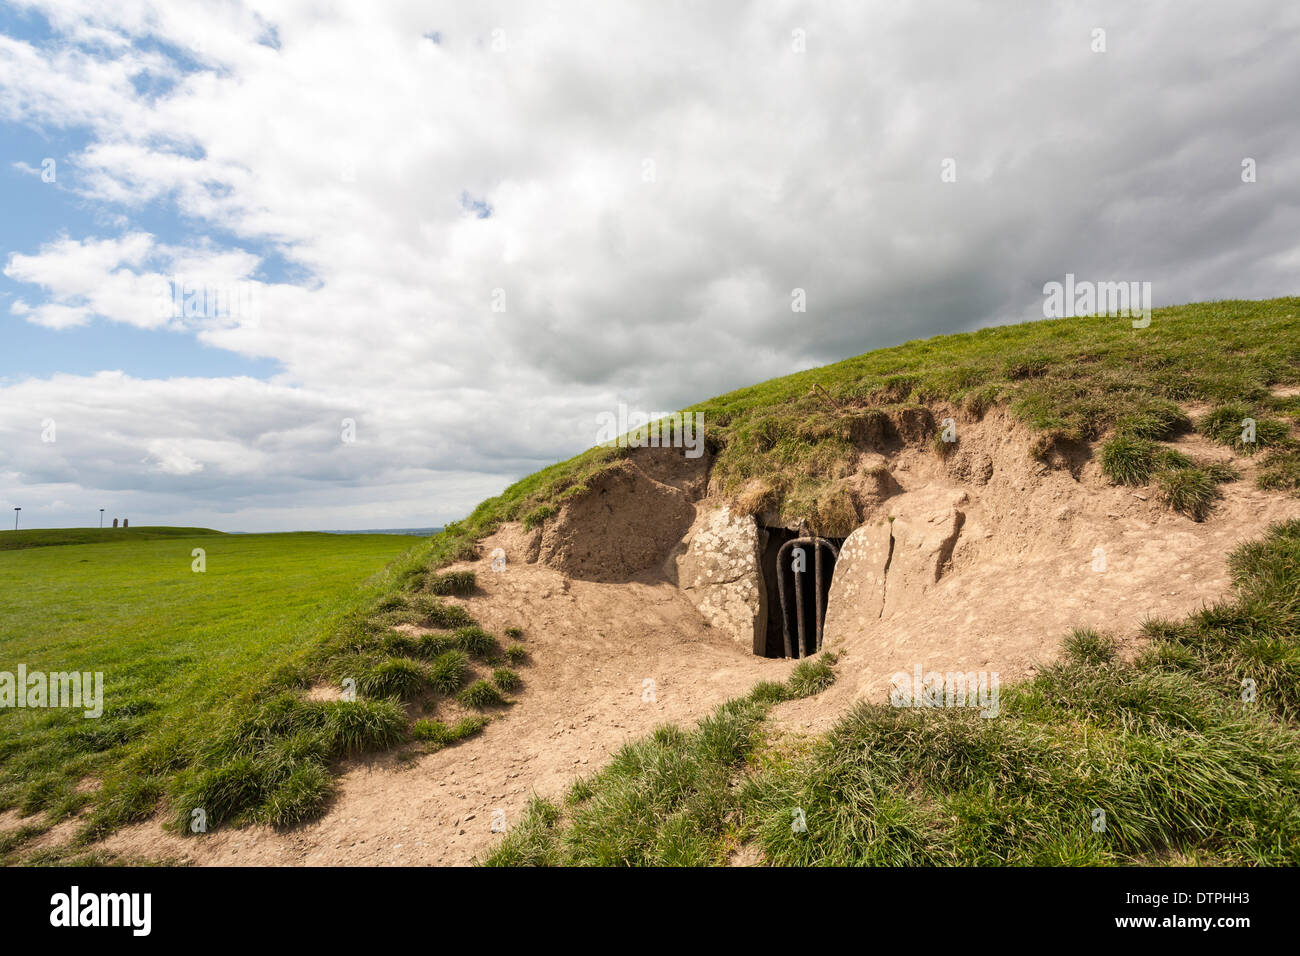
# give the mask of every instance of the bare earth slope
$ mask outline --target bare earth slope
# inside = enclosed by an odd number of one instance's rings
[[[1196,522],[1161,505],[1152,489],[1110,485],[1095,459],[1081,461],[1076,479],[1067,469],[1050,470],[1026,454],[1030,433],[999,412],[979,424],[964,426],[959,449],[945,461],[923,450],[904,451],[890,469],[903,491],[884,502],[877,519],[888,542],[888,518],[893,517],[894,551],[878,588],[861,579],[851,601],[834,602],[848,584],[845,563],[838,566],[827,624],[827,648],[842,652],[838,683],[818,697],[781,705],[774,714],[778,725],[797,730],[824,730],[853,699],[885,700],[891,674],[923,670],[997,672],[1003,685],[1032,675],[1042,664],[1056,659],[1060,641],[1075,627],[1093,627],[1132,642],[1140,622],[1149,617],[1178,618],[1220,598],[1228,589],[1227,554],[1275,522],[1300,516],[1300,499],[1255,488],[1256,461],[1189,433],[1170,445],[1199,460],[1232,462],[1241,472],[1240,480],[1222,485],[1223,498],[1206,521]],[[992,475],[986,483],[965,477],[983,461],[992,461]]]

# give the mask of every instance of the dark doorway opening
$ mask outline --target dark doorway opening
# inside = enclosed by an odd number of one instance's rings
[[[761,564],[763,582],[762,621],[756,635],[755,653],[769,658],[806,657],[816,653],[835,566],[844,538],[815,537],[781,527],[765,527]],[[801,648],[799,622],[801,611],[803,623],[803,643]],[[818,554],[821,566],[820,583],[817,572]],[[796,553],[796,548],[803,552],[801,559]]]

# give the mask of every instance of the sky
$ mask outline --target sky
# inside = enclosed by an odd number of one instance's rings
[[[1156,3],[790,2],[258,2],[10,0],[0,8],[0,510],[29,527],[91,526],[106,517],[244,531],[435,526],[460,517],[516,479],[594,445],[601,420],[620,407],[666,412],[745,385],[915,338],[1043,317],[1044,284],[1065,279],[1150,282],[1155,305],[1300,293],[1300,6],[1290,2]]]

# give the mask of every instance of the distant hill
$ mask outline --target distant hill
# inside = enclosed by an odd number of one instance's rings
[[[442,531],[442,527],[425,527],[421,528],[381,528],[348,530],[326,529],[322,533],[335,534],[385,534],[430,537]]]
[[[75,528],[7,530],[0,533],[0,551],[60,545],[92,544],[96,543],[194,537],[225,534],[217,530],[202,528],[154,526],[124,528]]]

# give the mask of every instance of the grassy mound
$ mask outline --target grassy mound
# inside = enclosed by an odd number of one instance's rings
[[[1168,457],[1157,445],[1191,426],[1179,403],[1201,402],[1254,412],[1259,447],[1268,454],[1261,486],[1300,492],[1300,452],[1272,421],[1293,429],[1300,416],[1300,401],[1271,394],[1278,385],[1300,385],[1300,297],[1261,301],[1229,301],[1155,309],[1150,327],[1135,330],[1126,318],[1086,317],[1026,323],[910,342],[732,392],[684,410],[703,413],[707,447],[715,455],[711,483],[742,511],[776,510],[782,521],[807,520],[812,530],[829,535],[845,535],[857,521],[845,483],[856,440],[895,422],[929,440],[940,433],[930,408],[953,408],[960,441],[961,426],[999,404],[1038,434],[1037,449],[1044,455],[1062,444],[1122,437],[1126,447],[1111,448],[1107,471],[1117,482],[1146,483],[1165,471],[1194,466]],[[623,447],[598,447],[521,480],[437,537],[432,557],[436,565],[474,555],[474,542],[508,520],[537,527],[628,452]],[[1167,492],[1170,504],[1197,513],[1213,498],[1202,477],[1192,477]]]

